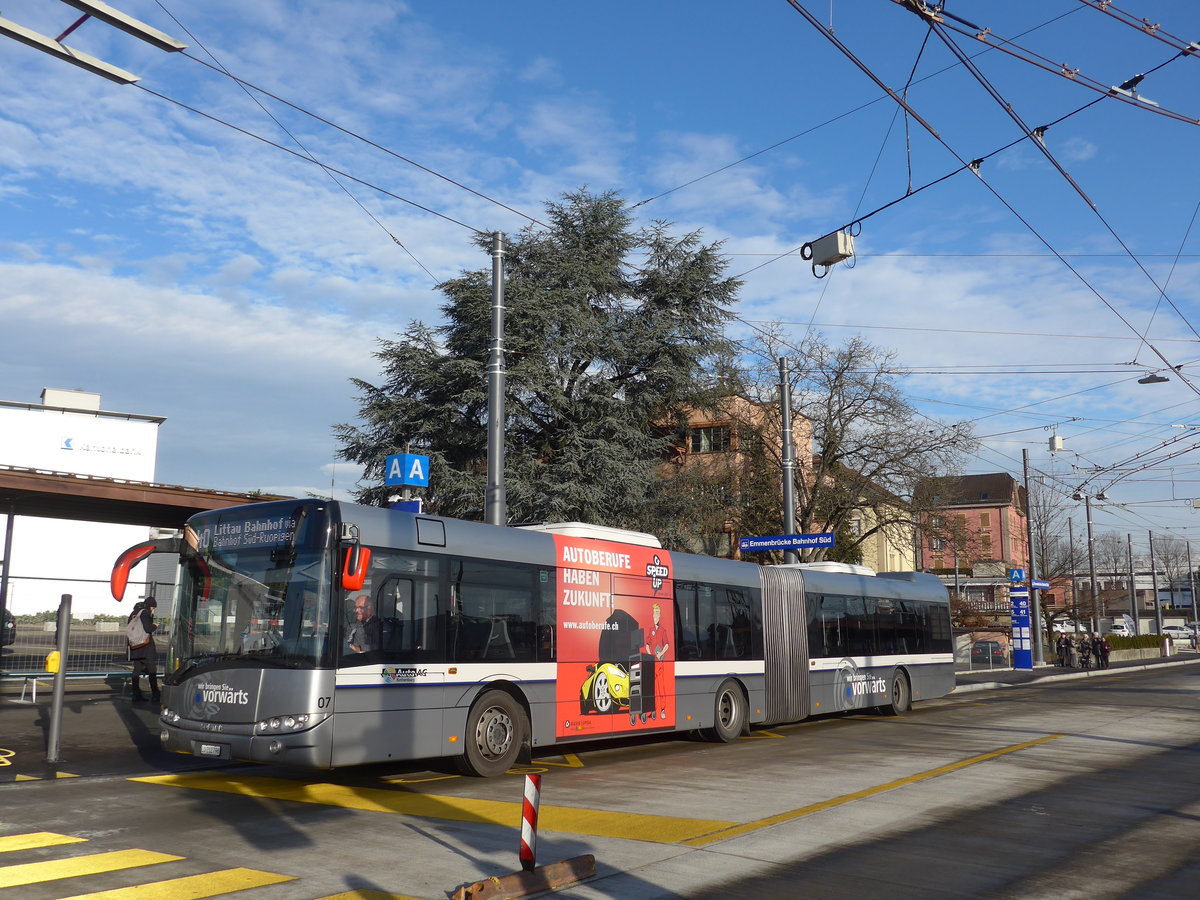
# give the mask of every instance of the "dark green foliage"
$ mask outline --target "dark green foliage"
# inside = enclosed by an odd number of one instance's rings
[[[1160,648],[1164,638],[1160,635],[1147,635],[1125,636],[1110,634],[1104,635],[1110,642],[1114,650],[1141,649]]]
[[[655,473],[675,438],[674,424],[684,409],[699,403],[706,363],[727,346],[721,330],[739,283],[723,277],[724,260],[695,233],[673,238],[662,222],[636,232],[619,197],[576,192],[547,207],[549,229],[527,228],[506,247],[506,361],[508,366],[506,464],[508,512],[510,521],[581,521],[667,531],[685,514],[677,490],[664,487]],[[341,458],[365,465],[369,485],[358,492],[361,501],[380,504],[391,490],[382,486],[383,459],[390,453],[415,452],[431,457],[431,486],[425,494],[428,511],[470,519],[482,519],[486,462],[487,384],[492,285],[490,269],[466,273],[442,284],[444,325],[414,324],[397,340],[380,340],[381,384],[358,380],[361,426],[337,425]],[[490,249],[490,238],[479,238],[481,249]]]

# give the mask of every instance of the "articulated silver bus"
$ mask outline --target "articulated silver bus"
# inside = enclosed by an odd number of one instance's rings
[[[901,715],[913,700],[942,696],[954,688],[948,592],[934,576],[920,573],[852,574],[791,567],[772,567],[666,551],[652,536],[584,525],[502,527],[317,499],[247,505],[193,516],[179,539],[143,543],[121,554],[112,573],[113,595],[122,598],[131,567],[154,551],[178,553],[181,573],[163,681],[162,739],[167,749],[199,756],[322,768],[395,760],[452,757],[468,775],[500,775],[535,747],[616,736],[696,730],[717,741],[732,741],[751,726],[798,721],[812,714],[870,708]]]

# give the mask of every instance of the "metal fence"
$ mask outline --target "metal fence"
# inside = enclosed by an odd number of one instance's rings
[[[78,612],[78,598],[69,633],[65,673],[77,676],[87,674],[104,675],[128,671],[130,666],[125,635],[125,618],[118,621],[96,621],[87,614]],[[13,641],[0,647],[0,678],[22,678],[47,672],[47,657],[57,646],[57,621],[31,623],[17,621]],[[161,653],[165,648],[171,622],[171,593],[157,594],[161,587],[146,583],[130,582],[126,601],[119,606],[111,601],[113,609],[105,614],[127,616],[132,609],[137,597],[146,596],[153,588],[159,603],[155,617],[159,627],[155,635],[155,641]],[[8,611],[17,619],[43,613],[49,608],[57,608],[57,602],[49,606],[44,598],[22,604],[19,600],[7,604]],[[99,582],[88,582],[84,592]]]
[[[956,631],[954,638],[955,671],[980,671],[1011,668],[1011,640],[1007,630],[999,629],[978,629],[964,632]]]

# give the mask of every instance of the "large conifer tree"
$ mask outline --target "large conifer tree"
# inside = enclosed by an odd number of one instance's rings
[[[622,200],[614,194],[594,195],[582,190],[547,205],[548,228],[529,227],[507,245],[505,286],[507,387],[506,483],[509,521],[583,521],[664,532],[686,515],[677,492],[655,477],[668,448],[680,439],[673,426],[685,409],[702,404],[707,387],[706,368],[728,346],[722,330],[740,282],[724,277],[725,260],[695,233],[674,237],[663,222],[636,231]],[[380,504],[391,490],[382,486],[384,457],[406,451],[431,456],[431,485],[425,495],[429,512],[481,520],[485,477],[491,282],[489,269],[469,272],[442,284],[444,322],[434,325],[415,321],[397,340],[380,339],[381,384],[356,379],[362,424],[336,426],[341,458],[365,465],[367,485],[358,492],[360,501]],[[479,245],[486,250],[491,240],[481,235]]]

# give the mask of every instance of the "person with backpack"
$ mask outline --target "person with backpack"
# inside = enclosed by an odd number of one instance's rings
[[[156,704],[160,702],[160,691],[157,678],[157,650],[153,637],[158,625],[154,621],[154,611],[158,605],[154,597],[149,597],[135,605],[127,621],[126,634],[128,649],[128,656],[132,664],[131,683],[131,696],[133,702],[143,702],[147,700],[140,687],[140,676],[144,671],[147,675],[150,691],[150,701]]]

